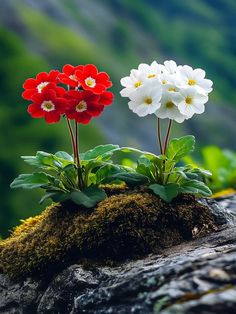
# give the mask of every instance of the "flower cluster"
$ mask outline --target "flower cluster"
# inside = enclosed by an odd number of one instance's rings
[[[63,67],[61,74],[58,70],[53,70],[48,73],[44,72],[40,73],[34,78],[27,79],[23,85],[25,90],[21,96],[25,99],[31,101],[31,103],[28,108],[29,114],[34,118],[40,118],[44,117],[47,123],[55,123],[59,121],[61,116],[64,115],[69,119],[75,120],[78,123],[88,124],[92,117],[96,117],[100,115],[106,105],[110,105],[113,100],[113,94],[106,90],[112,86],[112,84],[108,75],[106,72],[98,72],[98,69],[92,64],[73,66],[68,64]],[[65,88],[59,84],[64,84],[66,88]]]
[[[195,69],[187,65],[177,65],[175,61],[169,60],[171,61],[165,61],[163,65],[159,64],[155,61],[150,64],[140,64],[137,69],[132,69],[130,75],[121,79],[121,84],[124,88],[120,92],[123,97],[129,97],[130,100],[128,104],[130,109],[139,116],[142,117],[153,113],[159,118],[163,119],[168,118],[181,124],[185,120],[190,118],[195,114],[199,114],[203,113],[205,109],[205,105],[208,100],[208,95],[212,90],[212,81],[205,78],[205,71],[199,68]]]

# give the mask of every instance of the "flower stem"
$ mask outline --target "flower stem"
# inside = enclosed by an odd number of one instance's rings
[[[76,148],[74,136],[72,127],[70,122],[68,118],[66,117],[67,124],[69,129],[71,140],[72,147],[74,159],[76,164]]]
[[[166,152],[168,146],[170,135],[173,122],[170,118],[167,131],[165,141],[164,147],[164,151],[163,152],[165,156]]]
[[[163,154],[163,149],[161,135],[161,127],[160,120],[161,119],[157,118],[157,135],[160,149],[160,153]]]
[[[77,165],[78,177],[78,181],[80,190],[82,190],[84,187],[83,176],[81,164],[80,159],[79,148],[78,131],[78,124],[75,120],[75,145],[76,157]]]

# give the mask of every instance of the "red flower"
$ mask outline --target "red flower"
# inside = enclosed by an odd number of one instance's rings
[[[60,120],[60,116],[65,113],[67,103],[65,99],[57,96],[55,90],[45,89],[41,93],[33,94],[32,99],[33,103],[28,106],[28,111],[33,118],[40,118],[44,117],[47,123],[55,123],[59,121]]]
[[[107,91],[103,92],[100,96],[100,98],[99,103],[102,105],[106,105],[104,106],[110,105],[112,104],[114,97],[113,93],[109,91]]]
[[[109,77],[107,73],[105,72],[98,72],[97,67],[91,64],[86,64],[83,68],[76,71],[75,70],[75,75],[80,83],[84,90],[88,90],[93,92],[93,93],[98,95],[102,93],[108,88],[112,86],[112,82],[110,80],[109,82]]]
[[[81,84],[78,81],[76,74],[75,76],[75,71],[79,70],[83,70],[83,65],[80,65],[75,67],[69,64],[66,65],[62,67],[64,68],[62,69],[63,73],[60,73],[58,76],[59,79],[61,83],[68,85],[72,87],[77,87]]]
[[[57,70],[53,70],[48,73],[46,72],[42,72],[37,75],[35,79],[31,78],[27,79],[23,85],[23,86],[25,90],[22,94],[22,97],[27,100],[32,100],[32,96],[37,93],[42,93],[42,92],[45,88],[50,89],[54,89],[58,96],[62,96],[65,92],[64,88],[55,85],[59,82],[58,78],[58,74],[61,73]]]
[[[66,111],[66,115],[69,119],[73,119],[77,121],[79,123],[86,124],[90,121],[92,117],[95,117],[100,115],[104,108],[104,106],[100,104],[99,105],[99,101],[100,97],[88,91],[78,91],[72,90],[68,92],[66,96],[68,100],[68,106]]]

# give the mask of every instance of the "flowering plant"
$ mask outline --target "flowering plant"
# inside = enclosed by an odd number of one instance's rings
[[[138,68],[131,70],[130,75],[121,79],[121,85],[124,87],[121,91],[121,95],[130,99],[128,103],[129,108],[141,118],[149,114],[155,114],[157,118],[157,134],[161,154],[159,156],[149,153],[131,149],[128,151],[135,151],[140,155],[135,169],[137,173],[141,174],[146,177],[150,189],[166,201],[169,202],[180,193],[192,193],[207,196],[211,195],[211,191],[202,181],[203,176],[211,176],[210,172],[190,165],[182,166],[178,165],[182,158],[190,153],[194,150],[195,142],[194,136],[186,136],[169,140],[173,121],[180,123],[191,118],[195,114],[200,114],[204,112],[205,108],[205,104],[208,100],[208,95],[212,90],[212,81],[205,78],[205,71],[201,69],[194,69],[187,65],[179,66],[173,60],[169,61],[165,61],[163,65],[159,64],[155,61],[150,65],[146,64],[140,64]],[[164,143],[162,141],[160,119],[168,119],[169,121],[165,138]]]
[[[101,72],[92,64],[73,66],[68,64],[63,67],[62,72],[54,70],[40,73],[34,78],[27,79],[23,86],[25,90],[22,95],[24,99],[31,101],[27,111],[34,118],[44,118],[47,123],[56,123],[60,121],[61,117],[65,118],[71,139],[73,155],[60,151],[54,154],[38,151],[35,156],[23,156],[24,161],[36,168],[36,172],[29,174],[21,174],[11,184],[11,188],[43,188],[47,193],[42,197],[41,202],[49,198],[59,202],[70,200],[77,204],[87,207],[92,207],[105,198],[106,194],[100,185],[119,182],[125,182],[128,186],[145,185],[156,194],[166,201],[170,201],[180,193],[193,193],[207,196],[211,194],[210,189],[201,181],[201,177],[211,175],[208,171],[188,165],[184,166],[178,166],[179,161],[194,150],[195,140],[193,136],[187,136],[169,141],[172,124],[173,120],[180,123],[194,115],[204,112],[204,105],[208,99],[208,94],[212,89],[212,81],[205,79],[205,72],[199,68],[194,70],[188,66],[177,66],[174,61],[166,61],[163,66],[154,61],[150,66],[146,64],[140,64],[137,70],[131,70],[131,75],[120,80],[124,88],[120,95],[131,98],[128,104],[130,109],[141,117],[154,113],[157,117],[157,132],[161,155],[158,156],[154,154],[127,147],[121,148],[117,145],[110,144],[98,146],[84,153],[79,153],[78,127],[80,123],[87,124],[94,117],[98,117],[106,106],[111,104],[113,100],[113,94],[106,90],[113,85],[106,72]],[[129,167],[112,163],[112,155],[118,151],[123,154],[130,153],[135,153],[139,155],[136,167]],[[160,119],[169,118],[169,123],[164,143],[162,143]],[[74,119],[74,127],[70,121]]]
[[[34,118],[44,118],[47,123],[56,123],[60,121],[61,117],[64,117],[67,123],[72,145],[73,155],[61,151],[54,154],[38,151],[35,156],[23,156],[24,161],[36,168],[35,173],[19,175],[11,184],[11,188],[23,188],[30,189],[39,187],[45,189],[46,193],[41,200],[41,202],[48,198],[59,201],[71,200],[76,203],[87,207],[91,207],[106,197],[105,191],[98,186],[104,180],[104,168],[108,174],[109,162],[112,153],[119,147],[115,145],[102,145],[82,154],[79,153],[78,130],[79,123],[86,124],[94,117],[98,117],[102,112],[105,106],[110,105],[113,100],[113,94],[106,90],[113,85],[106,72],[98,72],[97,67],[91,64],[74,66],[68,64],[63,67],[61,74],[58,70],[53,70],[48,73],[44,72],[40,73],[34,78],[30,78],[26,80],[23,86],[25,90],[22,95],[24,99],[31,101],[31,103],[28,107],[28,113]],[[74,119],[74,126],[71,124]],[[119,170],[123,169],[121,165]]]

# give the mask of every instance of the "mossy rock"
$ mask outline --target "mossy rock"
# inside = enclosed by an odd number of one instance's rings
[[[45,209],[40,215],[23,221],[21,225],[15,228],[10,237],[0,242],[0,269],[12,278],[19,278],[28,275],[50,273],[72,262],[83,262],[87,261],[94,263],[120,262],[129,259],[141,257],[152,252],[160,252],[163,248],[178,244],[183,241],[191,239],[198,234],[202,235],[214,230],[214,219],[208,207],[201,204],[192,195],[181,195],[170,204],[166,203],[158,197],[144,190],[123,190],[112,189],[109,194],[113,194],[103,201],[93,210],[85,210],[70,203],[54,204]]]

